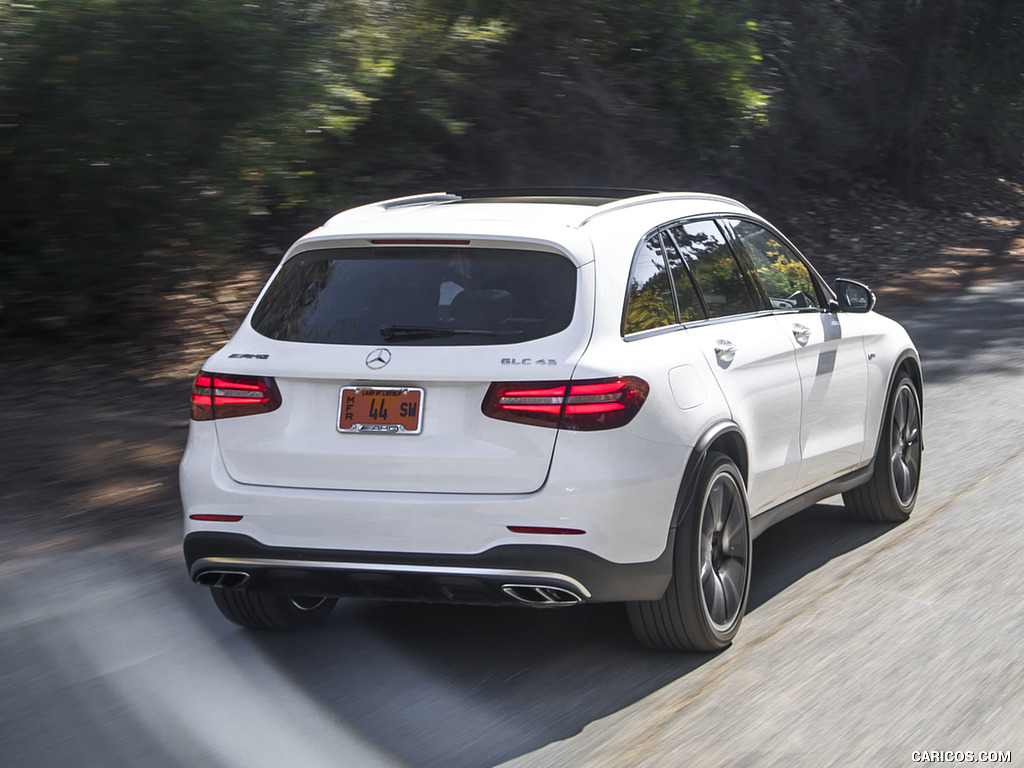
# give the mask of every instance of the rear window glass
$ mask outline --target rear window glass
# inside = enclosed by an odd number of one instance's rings
[[[332,344],[373,345],[474,345],[511,344],[549,336],[565,329],[572,320],[576,293],[576,266],[563,256],[536,251],[415,246],[318,250],[298,255],[282,267],[252,315],[252,327],[261,334],[278,340]]]

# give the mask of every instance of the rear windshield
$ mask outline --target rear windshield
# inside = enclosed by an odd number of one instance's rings
[[[576,290],[576,267],[566,258],[555,254],[521,250],[418,246],[316,250],[298,255],[282,267],[252,315],[252,327],[261,334],[278,340],[332,344],[373,345],[474,345],[511,344],[549,336],[565,329],[572,320]]]

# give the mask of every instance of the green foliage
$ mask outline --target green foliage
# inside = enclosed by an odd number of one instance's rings
[[[781,252],[772,255],[772,265],[758,266],[757,270],[769,297],[779,299],[786,299],[796,293],[802,292],[810,296],[814,296],[814,289],[807,270],[803,264]]]
[[[321,206],[336,207],[354,196],[373,197],[388,191],[406,195],[416,185],[426,185],[443,170],[474,123],[473,105],[488,86],[483,77],[493,52],[506,43],[511,30],[508,22],[489,16],[479,4],[414,0],[393,0],[389,2],[356,2],[352,24],[344,31],[344,48],[354,53],[354,65],[338,72],[336,91],[358,89],[362,111],[356,115],[345,115],[341,121],[332,119],[331,90],[315,108],[320,117],[318,128],[323,131],[323,140],[315,150],[316,165],[331,169],[331,176],[319,178],[307,188]]]
[[[229,250],[242,240],[262,215],[306,210],[312,200],[325,207],[337,206],[354,193],[411,183],[425,158],[411,150],[432,134],[458,138],[469,124],[450,106],[476,56],[504,38],[502,22],[443,13],[424,2],[287,1],[261,4],[213,0],[40,0],[0,5],[0,168],[5,204],[0,210],[0,320],[8,333],[69,332],[80,326],[115,325],[138,286],[150,292],[172,282],[197,256]],[[353,133],[372,119],[373,125],[354,146]]]
[[[760,187],[775,190],[783,182],[832,187],[866,174],[888,177],[914,195],[932,172],[955,163],[1020,168],[1024,121],[1024,7],[1014,0],[868,0],[816,3],[793,0],[332,0],[280,0],[263,4],[229,0],[0,0],[0,326],[2,332],[31,333],[114,327],[125,308],[187,274],[193,260],[233,250],[266,221],[315,224],[325,213],[361,199],[444,187],[561,184],[674,187],[691,171],[738,169]]]
[[[1014,0],[980,0],[973,3],[971,14],[955,29],[955,43],[958,55],[960,87],[950,113],[949,133],[956,149],[968,159],[1006,168],[1018,168],[1021,162],[1021,144],[1024,137],[1024,54],[1019,43],[1024,35],[1024,8]]]
[[[653,276],[642,286],[632,283],[627,304],[625,322],[625,333],[630,334],[670,326],[676,323],[675,311],[665,272]]]
[[[713,257],[692,261],[690,266],[696,283],[699,287],[707,304],[708,311],[711,317],[719,317],[751,310],[750,293],[745,279],[735,259],[726,251],[719,250]]]
[[[1024,31],[1024,6],[1013,0],[979,0],[967,4],[956,0],[863,0],[857,3],[806,3],[799,0],[764,0],[758,5],[766,67],[761,81],[772,97],[769,112],[771,127],[758,142],[758,164],[772,179],[821,186],[844,184],[863,174],[890,179],[910,197],[920,194],[928,176],[953,165],[993,164],[1019,169],[1021,162],[1019,147],[1024,134],[1024,50],[1017,42]]]
[[[305,99],[309,50],[303,42],[305,28],[323,11],[296,3],[258,5],[200,0],[179,0],[171,6],[154,0],[46,0],[33,4],[4,5],[0,167],[6,203],[0,210],[0,307],[6,328],[65,330],[78,324],[113,323],[127,291],[139,283],[181,268],[184,254],[217,249],[237,240],[254,199],[248,175],[237,164],[243,146],[249,169],[258,174],[279,143],[296,145],[283,129],[267,132],[274,115]]]
[[[758,27],[749,3],[741,0],[679,0],[672,2],[641,0],[637,2],[615,2],[599,3],[621,43],[615,60],[629,69],[661,117],[673,123],[677,152],[690,153],[700,159],[723,161],[736,156],[740,140],[764,124],[767,96],[755,86],[755,72],[761,61],[757,38]]]

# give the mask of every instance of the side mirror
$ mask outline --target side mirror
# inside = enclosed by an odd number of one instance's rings
[[[864,284],[843,278],[839,278],[834,281],[833,285],[838,298],[838,307],[839,311],[862,313],[870,312],[875,306],[876,298],[873,292]]]

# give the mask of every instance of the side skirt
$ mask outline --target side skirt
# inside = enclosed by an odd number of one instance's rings
[[[868,481],[875,470],[873,459],[868,465],[802,494],[795,498],[759,514],[751,519],[751,537],[756,538],[773,525],[829,497],[852,489]]]

